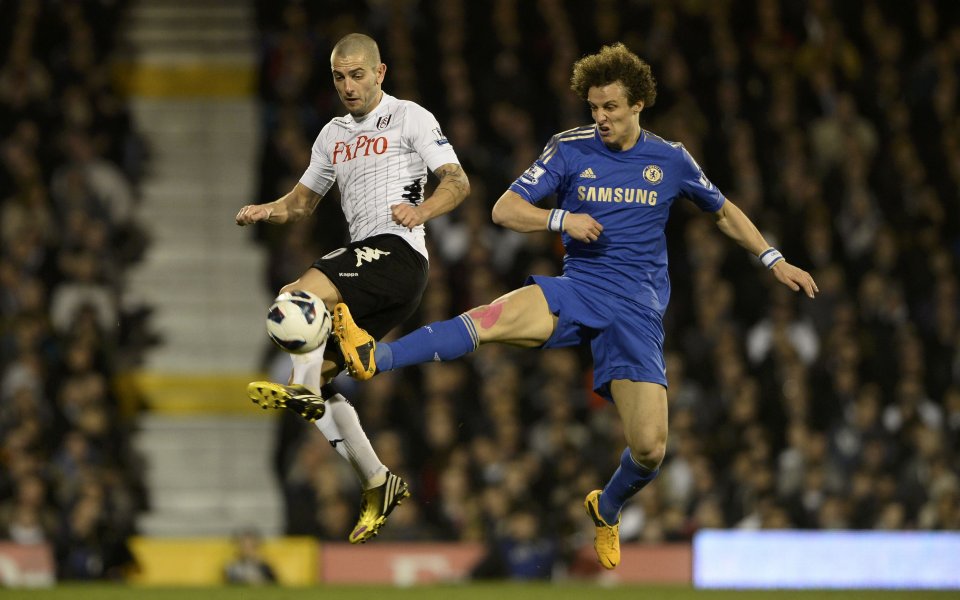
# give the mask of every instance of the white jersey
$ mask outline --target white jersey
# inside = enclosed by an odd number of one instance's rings
[[[416,103],[399,99],[384,93],[377,107],[358,121],[349,115],[332,119],[320,132],[313,146],[311,162],[299,182],[322,196],[337,182],[340,190],[342,208],[348,224],[351,242],[387,232],[402,237],[416,250],[427,257],[424,225],[419,225],[411,231],[393,222],[390,206],[404,202],[417,205],[422,201],[428,168],[432,171],[447,163],[460,163],[434,116]]]

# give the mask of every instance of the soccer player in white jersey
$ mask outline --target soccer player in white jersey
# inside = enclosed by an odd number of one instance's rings
[[[452,148],[432,114],[415,103],[390,96],[381,89],[386,71],[375,40],[363,34],[348,34],[336,44],[331,54],[331,69],[335,86],[348,115],[332,119],[321,131],[313,145],[310,165],[294,189],[276,201],[242,207],[235,219],[240,226],[263,221],[280,224],[307,218],[336,181],[350,234],[350,244],[319,259],[295,281],[283,287],[280,293],[303,289],[320,297],[330,311],[337,303],[348,302],[353,307],[357,321],[378,339],[408,318],[420,302],[427,280],[428,260],[424,237],[424,222],[455,209],[469,193],[469,183]],[[375,536],[389,514],[409,493],[407,484],[380,462],[361,426],[354,407],[327,384],[343,367],[342,357],[335,349],[325,355],[325,345],[304,355],[292,355],[293,371],[290,385],[255,381],[247,387],[251,399],[263,407],[288,408],[314,423],[335,448],[355,469],[364,489],[358,522],[349,536],[350,543],[362,543]],[[440,181],[428,199],[423,193],[428,168]]]
[[[347,307],[339,304],[334,310],[334,328],[352,376],[366,380],[377,372],[433,360],[451,360],[476,349],[481,343],[498,342],[524,347],[560,347],[589,343],[594,361],[594,390],[617,406],[627,442],[618,467],[603,489],[590,491],[583,504],[595,527],[595,549],[601,566],[612,570],[620,561],[619,516],[624,503],[657,476],[665,452],[667,433],[667,385],[663,352],[664,334],[662,320],[670,297],[665,228],[672,204],[685,198],[713,217],[722,232],[759,258],[778,281],[813,298],[818,288],[809,274],[784,260],[736,205],[720,193],[681,144],[667,141],[640,127],[640,112],[655,101],[656,87],[649,65],[619,43],[575,63],[570,87],[589,104],[594,123],[552,136],[538,160],[499,198],[493,210],[493,221],[519,232],[547,229],[561,233],[566,253],[561,277],[530,276],[526,286],[448,321],[433,323],[392,342],[378,344],[354,322]],[[535,203],[555,192],[559,209],[539,209]]]

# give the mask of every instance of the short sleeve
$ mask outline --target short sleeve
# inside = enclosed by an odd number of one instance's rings
[[[706,212],[715,212],[721,208],[724,202],[724,196],[706,176],[698,164],[684,147],[680,144],[681,158],[680,156],[681,170],[680,189],[681,193],[689,198],[702,210]]]
[[[443,133],[439,124],[433,114],[419,105],[411,102],[407,104],[408,108],[406,112],[405,121],[406,136],[414,149],[420,156],[431,172],[435,171],[443,165],[451,163],[460,164],[459,160],[451,144]]]
[[[300,180],[301,183],[321,196],[325,195],[336,180],[336,176],[331,159],[327,152],[323,141],[328,130],[329,124],[321,130],[312,147],[310,163]]]
[[[560,150],[560,143],[556,135],[546,144],[543,151],[536,161],[519,177],[508,188],[513,191],[531,203],[535,203],[556,192],[562,179],[565,165],[565,160]]]

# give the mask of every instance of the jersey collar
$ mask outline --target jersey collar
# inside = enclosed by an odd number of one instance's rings
[[[594,125],[595,136],[594,139],[599,146],[606,152],[615,156],[627,156],[640,151],[640,149],[648,139],[648,131],[642,127],[636,143],[629,149],[625,151],[619,151],[613,150],[606,146],[600,137],[598,126]]]

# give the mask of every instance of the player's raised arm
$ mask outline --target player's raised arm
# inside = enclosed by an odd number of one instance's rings
[[[813,298],[819,290],[811,275],[807,272],[788,263],[778,251],[768,244],[751,220],[729,199],[725,199],[724,203],[715,214],[716,222],[721,231],[750,252],[759,257],[765,266],[770,269],[778,280],[795,291],[802,289],[808,297]]]
[[[264,221],[274,224],[280,224],[297,221],[307,217],[314,211],[322,196],[305,185],[298,182],[292,190],[282,197],[270,203],[243,206],[236,216],[236,223],[242,226]]]
[[[493,209],[492,220],[498,225],[523,233],[543,230],[562,231],[579,241],[589,243],[597,240],[604,228],[591,215],[571,213],[564,210],[552,210],[540,208],[526,201],[522,196],[511,190],[507,190],[498,200]]]
[[[392,216],[395,223],[411,229],[431,219],[449,212],[458,206],[470,193],[470,186],[468,178],[460,165],[455,163],[448,163],[440,166],[434,172],[440,181],[431,196],[418,205],[402,203],[391,206]]]

